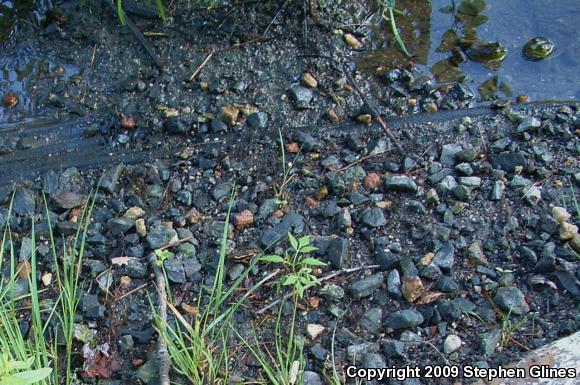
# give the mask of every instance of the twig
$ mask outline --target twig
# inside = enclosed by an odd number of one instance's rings
[[[160,327],[164,328],[167,323],[167,305],[166,284],[163,272],[161,270],[157,264],[157,257],[153,252],[149,257],[149,261],[155,275],[155,279],[157,291],[159,297],[158,312],[160,320]],[[160,332],[158,339],[158,348],[157,353],[159,372],[159,377],[160,385],[170,385],[169,375],[170,365],[169,355],[167,345],[163,336],[166,334]]]
[[[201,71],[205,65],[206,65],[213,55],[213,51],[211,51],[203,61],[192,74],[189,78],[189,80],[190,82],[194,80],[194,79]]]
[[[186,242],[193,239],[193,236],[189,236],[182,239],[176,240],[178,241],[171,242],[165,245],[160,247],[158,250],[164,250],[169,249],[181,243]]]
[[[318,280],[318,282],[324,282],[333,278],[339,275],[352,273],[363,270],[380,268],[380,265],[370,265],[368,266],[363,266],[351,268],[345,268],[338,270],[323,277]],[[279,303],[291,297],[293,293],[291,292],[285,295],[281,298],[274,301],[255,312],[258,315],[262,314],[275,306]],[[305,290],[315,285],[315,282],[305,286]]]
[[[341,172],[350,168],[357,164],[362,162],[372,157],[376,156],[381,155],[389,151],[388,148],[387,150],[379,151],[379,152],[367,155],[347,165],[339,169],[337,172]]]
[[[124,298],[141,289],[147,286],[148,286],[150,281],[148,280],[143,284],[139,286],[120,296],[113,299],[114,302],[118,301]]]
[[[370,103],[366,97],[362,92],[353,78],[350,74],[345,62],[343,66],[343,71],[345,75],[359,96],[367,107],[388,136],[394,144],[400,154],[403,155],[404,151],[401,145],[398,140],[393,134],[389,128],[383,120],[378,112]]]

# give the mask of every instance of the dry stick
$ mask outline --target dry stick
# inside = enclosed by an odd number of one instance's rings
[[[367,155],[347,165],[339,169],[337,172],[341,172],[346,170],[354,166],[355,165],[364,161],[375,156],[381,155],[389,151],[388,148],[387,150],[379,151],[379,152]]]
[[[211,51],[203,61],[192,74],[189,78],[189,80],[190,82],[194,80],[194,79],[201,71],[205,65],[206,65],[213,55],[213,51]]]
[[[163,272],[161,270],[157,264],[157,258],[153,252],[148,259],[152,267],[155,277],[157,292],[159,297],[158,312],[160,319],[160,324],[164,329],[167,322],[167,307],[166,284]],[[160,385],[170,385],[169,375],[170,365],[169,355],[167,345],[163,336],[165,334],[160,332],[158,339],[158,351],[157,351],[159,370]]]
[[[367,107],[388,136],[394,144],[400,154],[403,155],[404,151],[401,145],[398,140],[393,134],[389,128],[383,120],[377,110],[371,105],[366,97],[362,92],[353,78],[350,74],[348,68],[346,68],[346,62],[343,66],[343,71],[345,75],[359,96]]]
[[[169,243],[163,246],[156,250],[165,250],[173,247],[181,243],[186,242],[193,239],[193,236],[189,236],[182,239],[172,242]]]
[[[380,268],[380,265],[371,265],[367,266],[363,266],[351,268],[345,268],[338,270],[323,277],[318,280],[318,283],[324,282],[342,274],[347,274],[363,270],[372,269],[376,269]],[[287,299],[291,297],[293,293],[291,292],[285,295],[281,298],[274,301],[255,312],[259,315],[262,314],[268,310],[272,308],[282,301]],[[310,284],[305,286],[305,290],[309,288],[314,286],[314,282]]]

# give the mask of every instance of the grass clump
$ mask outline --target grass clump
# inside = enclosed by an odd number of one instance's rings
[[[258,282],[241,298],[224,308],[225,302],[229,300],[255,266],[257,259],[253,260],[241,275],[226,289],[224,285],[226,273],[226,265],[229,218],[233,204],[233,190],[224,225],[220,247],[218,264],[211,288],[204,294],[203,287],[199,295],[197,306],[199,313],[195,315],[193,321],[188,320],[168,299],[166,304],[175,319],[175,323],[164,322],[156,308],[151,304],[155,328],[166,343],[174,371],[187,378],[194,385],[220,384],[226,384],[230,376],[229,360],[231,352],[229,348],[230,344],[230,323],[234,314],[242,304],[265,280]],[[206,300],[203,304],[202,297]]]

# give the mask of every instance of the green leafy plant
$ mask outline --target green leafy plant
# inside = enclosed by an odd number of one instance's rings
[[[511,314],[511,310],[503,316],[501,322],[501,329],[502,333],[501,344],[502,347],[506,347],[510,342],[510,341],[514,341],[514,334],[521,329],[527,320],[527,316],[523,317],[518,321],[514,323],[510,318]]]
[[[287,249],[283,256],[277,255],[267,255],[260,257],[260,262],[277,263],[283,264],[287,271],[286,275],[281,282],[281,286],[292,286],[297,294],[299,299],[303,297],[306,290],[311,287],[319,284],[320,282],[317,277],[313,274],[313,267],[323,267],[327,264],[313,257],[307,256],[318,249],[311,245],[309,236],[300,237],[298,240],[289,232],[288,236],[291,246],[290,253]]]
[[[169,282],[165,267],[165,261],[173,255],[170,251],[162,249],[156,249],[154,252],[156,256],[156,265],[161,268],[162,271],[165,279],[165,282]],[[168,297],[170,301],[172,301],[171,292],[171,291],[167,285],[166,287],[166,292]]]
[[[2,351],[2,358],[0,361],[0,384],[5,385],[30,385],[41,381],[48,377],[51,373],[53,369],[49,368],[31,369],[35,361],[35,357],[30,357],[25,361],[14,360],[6,351]]]
[[[291,175],[292,166],[300,153],[300,150],[296,155],[293,162],[287,164],[286,153],[284,143],[281,130],[278,130],[279,136],[279,142],[281,154],[282,166],[282,179],[280,183],[274,183],[273,187],[275,196],[277,200],[278,205],[286,205],[289,203],[286,199],[286,189],[289,184],[292,180],[295,174]]]
[[[390,23],[392,32],[394,37],[402,52],[408,57],[412,56],[408,51],[398,31],[395,18],[395,14],[402,16],[405,14],[395,8],[395,0],[377,0],[380,10],[382,18],[386,21]]]

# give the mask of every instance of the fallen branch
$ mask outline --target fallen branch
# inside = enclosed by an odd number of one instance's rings
[[[155,277],[157,291],[159,298],[159,302],[157,311],[160,319],[159,325],[164,328],[167,323],[167,303],[166,284],[163,272],[161,270],[157,264],[157,257],[153,252],[149,257],[149,262],[152,267]],[[157,354],[159,370],[159,377],[160,385],[170,385],[169,375],[170,363],[168,348],[163,336],[165,333],[160,332],[158,339],[158,347]]]
[[[347,274],[352,273],[363,270],[380,268],[380,265],[371,265],[367,266],[363,266],[350,268],[344,268],[331,273],[319,279],[318,282],[324,282],[343,274]],[[255,312],[259,315],[262,314],[272,308],[278,304],[282,301],[286,300],[291,297],[293,293],[291,292],[285,295],[281,298],[274,301]],[[315,285],[315,282],[305,286],[305,290],[309,289]]]

